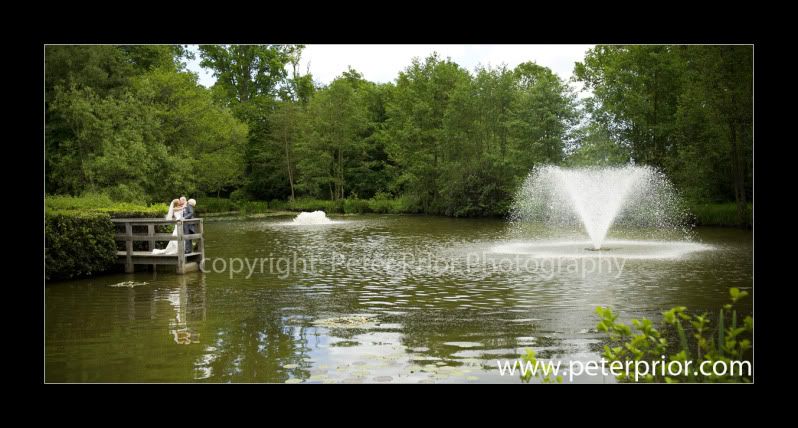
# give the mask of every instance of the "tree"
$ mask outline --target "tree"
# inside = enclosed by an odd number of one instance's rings
[[[360,75],[350,70],[349,74],[345,74],[333,81],[329,86],[318,91],[309,104],[310,118],[310,132],[303,149],[305,154],[300,165],[302,172],[304,188],[317,195],[319,191],[319,186],[326,186],[331,199],[342,199],[346,197],[347,185],[347,165],[351,156],[357,156],[362,150],[362,133],[365,128],[366,112],[362,93],[359,87]],[[320,157],[313,157],[310,153],[324,154]]]
[[[251,100],[261,96],[272,98],[278,96],[278,89],[286,77],[285,65],[291,60],[290,56],[293,51],[290,46],[280,45],[200,45],[201,66],[212,69],[217,80],[216,84],[223,88],[229,101],[233,101],[244,104]]]
[[[76,195],[86,192],[105,192],[120,200],[166,200],[176,194],[199,191],[217,192],[222,188],[240,183],[243,166],[241,154],[247,133],[246,126],[234,118],[228,109],[215,103],[209,91],[197,84],[194,74],[179,71],[172,60],[148,66],[131,65],[131,51],[117,47],[99,46],[75,48],[66,46],[47,50],[46,67],[52,71],[50,92],[46,104],[49,119],[46,123],[46,188],[49,193],[71,194]],[[166,48],[154,50],[160,54],[178,51]],[[143,58],[151,58],[142,51],[135,53]],[[68,54],[75,54],[77,61],[70,60]]]
[[[575,140],[576,149],[566,157],[565,163],[570,166],[616,166],[628,164],[630,160],[630,153],[622,146],[614,142],[607,131],[602,127],[595,123],[591,123],[576,131]]]
[[[411,65],[399,75],[391,102],[387,105],[388,121],[389,155],[401,168],[402,172],[398,178],[398,187],[412,197],[424,212],[435,212],[440,210],[438,193],[439,185],[438,181],[441,168],[446,160],[444,120],[451,96],[457,87],[470,79],[469,73],[450,60],[442,60],[435,53],[422,62],[415,58]]]
[[[592,90],[596,100],[593,118],[604,126],[618,143],[627,147],[637,162],[658,167],[665,166],[667,153],[673,149],[675,132],[673,128],[678,98],[681,88],[681,67],[674,53],[674,47],[653,45],[639,46],[600,46],[588,51],[583,63],[576,63],[574,73],[576,78],[585,83],[586,87]]]
[[[736,201],[739,222],[747,222],[747,204],[751,186],[753,128],[752,123],[753,55],[751,46],[598,46],[588,52],[583,63],[576,63],[575,76],[593,90],[594,98],[588,105],[593,121],[601,126],[615,143],[628,150],[633,161],[662,168],[688,197],[696,201]]]
[[[306,126],[305,123],[306,119],[304,109],[301,104],[289,101],[281,101],[276,107],[271,118],[271,138],[275,145],[282,147],[284,158],[286,175],[290,186],[290,200],[295,199],[296,195],[295,187],[297,178],[295,148]]]
[[[699,132],[705,138],[695,138],[696,142],[708,150],[702,150],[701,156],[709,156],[717,161],[710,165],[728,165],[729,175],[716,170],[719,176],[727,176],[730,182],[737,208],[738,223],[742,225],[747,223],[748,184],[751,180],[753,136],[753,51],[751,46],[687,46],[678,51],[686,67],[684,82],[685,89],[680,98],[679,123],[684,136],[696,137]]]
[[[217,80],[212,90],[215,96],[231,108],[235,116],[247,124],[249,131],[244,157],[246,164],[245,176],[247,193],[261,199],[275,199],[289,196],[293,181],[286,172],[283,145],[275,144],[276,140],[272,134],[271,126],[274,122],[271,116],[277,109],[279,97],[307,96],[306,79],[297,81],[293,88],[287,81],[286,64],[297,63],[302,47],[287,45],[200,45],[201,66],[212,69]]]
[[[513,157],[521,164],[518,173],[525,174],[537,163],[559,163],[564,159],[566,142],[577,118],[574,96],[565,83],[550,70],[534,63],[527,62],[518,65],[513,72],[516,84],[516,92],[511,109],[510,128],[513,141],[512,148]]]

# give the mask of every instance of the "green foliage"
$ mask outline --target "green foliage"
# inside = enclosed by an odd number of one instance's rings
[[[63,196],[45,196],[45,271],[47,280],[59,280],[90,275],[106,271],[112,267],[116,259],[117,245],[114,236],[116,229],[110,218],[158,218],[166,215],[168,208],[165,204],[146,205],[128,202],[117,202],[106,194],[94,193],[79,197]],[[137,242],[135,250],[141,250],[147,243]]]
[[[733,201],[737,204],[736,225],[747,225],[746,206],[752,193],[753,141],[753,50],[751,46],[681,46],[649,45],[643,46],[599,45],[588,52],[583,62],[577,63],[574,71],[576,79],[584,83],[595,95],[585,103],[594,126],[601,129],[621,151],[639,164],[653,165],[663,169],[687,198],[698,201],[720,202]],[[596,142],[603,152],[611,148],[600,141],[588,142],[576,151],[575,163],[580,163],[584,150],[595,151]]]
[[[440,194],[440,213],[448,216],[461,217],[496,216],[503,216],[507,214],[516,183],[506,163],[500,162],[494,162],[484,159],[472,163],[450,166],[445,169],[442,175]]]
[[[267,201],[245,201],[234,204],[238,211],[243,214],[248,214],[263,213],[269,211],[269,205]]]
[[[541,370],[536,373],[536,377],[543,383],[562,383],[563,379],[562,375],[554,376],[554,369],[550,366],[546,364],[541,364],[538,366],[539,362],[535,351],[531,349],[527,349],[525,354],[521,357],[521,363],[528,367],[539,367]],[[529,383],[531,380],[533,375],[532,371],[527,370],[521,374],[521,380],[525,383]]]
[[[106,270],[112,266],[116,259],[116,245],[113,238],[114,228],[107,213],[79,210],[75,209],[64,211],[46,211],[45,222],[45,276],[47,280],[58,280],[90,275]]]
[[[413,210],[406,198],[393,198],[387,193],[380,192],[368,201],[370,212],[382,214],[401,214],[399,213],[414,214],[419,212],[414,210]]]
[[[712,226],[735,226],[739,225],[737,206],[735,203],[716,203],[714,204],[694,204],[689,206],[690,211],[694,216],[697,225]],[[748,204],[746,211],[747,224],[753,224],[752,211],[752,205]]]
[[[203,197],[197,201],[196,212],[201,215],[215,213],[237,212],[241,214],[267,213],[270,209],[268,202],[264,201],[255,201],[246,199],[242,199],[207,197]]]
[[[240,201],[235,201],[231,198],[204,197],[201,202],[196,205],[195,209],[198,214],[217,213],[237,211],[236,203]]]
[[[301,126],[297,116],[300,109],[293,109],[291,103],[278,103],[278,96],[286,97],[290,93],[298,97],[308,97],[313,89],[307,87],[308,81],[295,74],[292,85],[287,80],[286,64],[297,61],[302,47],[283,45],[200,45],[201,66],[212,69],[217,80],[212,91],[218,102],[230,108],[236,118],[247,124],[249,132],[243,148],[235,151],[235,160],[243,159],[244,170],[234,169],[235,174],[219,177],[216,181],[223,184],[223,188],[234,188],[244,185],[248,193],[258,199],[286,198],[291,195],[290,190],[293,180],[289,180],[288,171],[295,169],[290,155],[291,147],[286,151],[285,145],[293,146],[296,130]],[[230,158],[224,157],[221,159],[229,162]]]
[[[307,198],[298,198],[292,201],[283,201],[275,200],[270,202],[270,207],[275,210],[291,211],[295,211],[299,212],[304,211],[315,211],[319,210],[324,211],[327,213],[344,213],[344,200],[330,200]]]
[[[222,88],[228,100],[244,104],[258,97],[276,95],[280,85],[286,76],[285,66],[290,60],[291,51],[289,46],[275,45],[200,45],[201,66],[214,70],[214,74],[217,79],[217,85]]]
[[[718,327],[712,329],[712,319],[708,313],[697,315],[689,314],[686,307],[680,306],[663,312],[663,322],[658,330],[649,319],[632,320],[632,326],[617,322],[618,315],[609,308],[597,307],[596,312],[600,320],[596,329],[607,334],[611,343],[604,346],[603,357],[610,362],[644,361],[669,363],[673,361],[684,363],[692,361],[691,368],[677,376],[663,375],[661,370],[650,370],[646,373],[635,373],[636,364],[630,364],[630,374],[619,376],[619,380],[630,381],[638,377],[641,382],[750,382],[749,374],[736,372],[723,375],[706,375],[697,369],[704,361],[709,367],[717,363],[730,367],[731,362],[751,361],[753,318],[747,315],[743,320],[742,326],[738,326],[738,314],[733,305],[750,294],[737,288],[729,288],[731,302],[721,308],[716,319]]]
[[[247,192],[245,188],[241,188],[231,192],[229,200],[233,202],[242,202],[256,199]]]
[[[537,162],[561,162],[564,156],[564,149],[577,115],[574,97],[563,82],[549,70],[533,63],[524,63],[511,70],[504,68],[477,68],[475,77],[450,61],[443,61],[434,55],[422,62],[416,61],[401,73],[387,105],[386,134],[389,154],[399,167],[399,174],[392,189],[405,195],[417,209],[424,213],[465,216],[504,215],[507,211],[515,186]]]
[[[594,94],[579,102],[568,85],[549,69],[528,61],[515,67],[478,67],[471,72],[436,54],[414,61],[400,73],[394,83],[374,84],[350,68],[325,87],[316,87],[310,74],[299,73],[302,45],[201,45],[201,65],[213,71],[218,81],[210,90],[198,85],[196,75],[185,71],[184,60],[192,55],[184,45],[128,46],[47,46],[45,54],[46,191],[50,194],[106,193],[115,200],[142,204],[168,200],[181,194],[232,198],[237,204],[252,200],[306,200],[291,205],[297,209],[312,200],[326,199],[339,202],[309,204],[333,212],[413,212],[459,216],[500,216],[506,213],[516,186],[536,164],[549,163],[577,166],[597,165],[648,164],[663,168],[685,197],[696,204],[736,202],[733,222],[727,209],[698,208],[695,213],[702,224],[749,224],[752,183],[752,50],[746,46],[595,46],[575,68],[575,78]]]
[[[123,202],[116,201],[106,194],[98,194],[87,194],[80,197],[64,196],[49,196],[45,197],[45,212],[67,212],[74,211],[84,213],[101,213],[106,214],[111,218],[135,218],[140,217],[149,218],[153,218],[165,216],[169,207],[165,204],[157,204],[147,205],[140,203]]]
[[[575,147],[571,153],[566,157],[565,164],[569,166],[621,166],[629,163],[631,155],[626,148],[614,142],[608,132],[600,126],[596,124],[592,124],[577,131],[575,137]]]
[[[49,193],[79,195],[86,191],[111,193],[116,199],[132,201],[164,201],[183,193],[214,192],[239,184],[243,174],[243,148],[247,131],[246,126],[236,120],[226,108],[215,103],[209,91],[197,84],[195,75],[180,71],[177,65],[180,49],[174,47],[48,46],[46,58],[47,77],[45,86],[46,112],[46,188]]]

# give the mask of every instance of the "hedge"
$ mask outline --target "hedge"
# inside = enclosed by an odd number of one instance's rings
[[[107,271],[115,266],[117,245],[114,239],[115,227],[110,218],[162,218],[168,210],[165,204],[149,206],[130,203],[114,203],[106,197],[101,196],[79,197],[57,196],[47,196],[45,200],[45,280],[60,280],[86,276]],[[144,249],[146,242],[137,242],[133,244],[136,250]],[[163,226],[161,233],[169,226]]]
[[[117,246],[114,240],[114,225],[110,222],[108,213],[103,213],[72,210],[73,211],[46,212],[45,233],[45,274],[47,280],[56,279],[66,279],[81,276],[89,275],[107,270],[115,263]]]

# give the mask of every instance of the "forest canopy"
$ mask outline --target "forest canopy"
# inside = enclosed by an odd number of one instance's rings
[[[588,94],[580,99],[571,85],[547,68],[530,61],[510,68],[505,65],[468,70],[438,54],[412,60],[391,83],[374,83],[352,68],[324,86],[298,70],[302,45],[199,45],[200,64],[215,73],[216,85],[205,89],[184,64],[195,54],[185,46],[48,46],[45,52],[45,193],[52,195],[105,194],[118,201],[162,202],[179,194],[226,196],[244,200],[286,200],[303,197],[335,200],[402,197],[417,212],[455,216],[504,215],[515,190],[531,168],[538,164],[583,165],[642,164],[661,168],[687,199],[697,202],[736,202],[739,212],[751,201],[753,145],[753,48],[749,46],[596,46],[574,67],[574,82],[581,82]]]

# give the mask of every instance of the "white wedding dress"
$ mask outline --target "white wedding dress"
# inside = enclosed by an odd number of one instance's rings
[[[171,240],[168,244],[165,249],[153,249],[151,254],[166,255],[176,255],[178,252],[178,240]],[[165,218],[168,219],[182,220],[183,216],[183,209],[175,210],[173,202],[172,204],[171,202],[168,213]],[[176,225],[172,233],[172,236],[177,236],[178,228],[183,226],[181,225]]]

